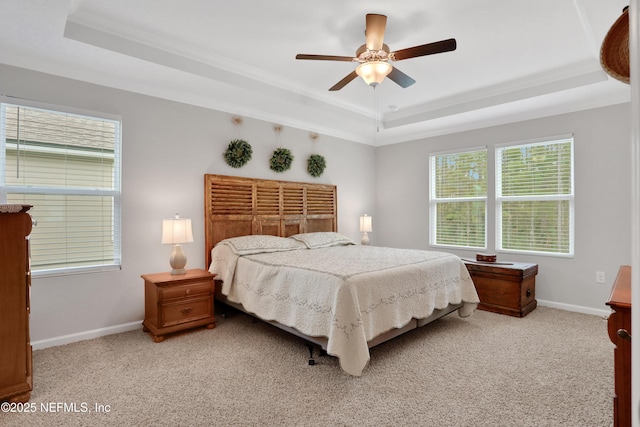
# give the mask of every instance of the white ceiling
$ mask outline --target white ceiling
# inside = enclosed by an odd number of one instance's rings
[[[606,76],[599,63],[599,48],[606,33],[628,2],[624,0],[474,0],[456,1],[436,0],[348,1],[260,0],[0,0],[0,62],[47,73],[207,107],[373,145],[386,144],[624,102],[630,99],[629,86]],[[297,53],[351,56],[364,41],[365,14],[378,13],[388,17],[385,39],[392,51],[455,37],[458,50],[392,63],[418,82],[404,90],[388,78],[374,90],[358,78],[338,92],[327,91],[357,66],[351,62],[302,61],[294,59]]]

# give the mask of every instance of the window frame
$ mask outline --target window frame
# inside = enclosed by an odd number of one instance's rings
[[[486,145],[480,146],[441,151],[433,152],[429,153],[429,177],[430,181],[429,190],[429,246],[437,248],[444,248],[470,250],[486,250],[488,243],[488,209],[489,175],[489,151]],[[484,151],[486,155],[487,167],[486,174],[487,186],[484,198],[481,196],[446,198],[439,198],[435,197],[436,183],[436,171],[435,162],[437,157],[456,154],[474,153],[472,152]],[[438,204],[448,203],[473,202],[476,201],[484,201],[484,246],[470,246],[446,244],[437,243],[437,210]]]
[[[35,277],[56,276],[118,270],[122,268],[121,200],[122,196],[121,184],[122,178],[122,117],[118,115],[75,108],[5,96],[0,96],[0,153],[0,203],[7,203],[7,196],[11,194],[66,195],[97,196],[113,198],[112,228],[113,242],[113,253],[112,262],[101,264],[82,266],[71,266],[36,270],[32,270],[31,275]],[[54,113],[60,113],[115,122],[116,127],[113,151],[113,185],[110,189],[49,186],[7,185],[6,180],[6,133],[4,123],[4,114],[6,105],[44,110]],[[37,218],[34,218],[34,224],[37,224]]]
[[[495,179],[495,242],[496,252],[502,253],[519,254],[565,258],[573,258],[575,254],[575,143],[573,134],[537,138],[529,140],[509,142],[495,145],[495,165],[494,169]],[[570,194],[537,195],[529,196],[501,196],[502,168],[501,156],[502,150],[526,146],[534,146],[554,144],[559,144],[564,142],[569,142],[571,150],[570,159]],[[569,224],[568,243],[569,249],[568,253],[502,248],[502,203],[509,201],[569,201]]]

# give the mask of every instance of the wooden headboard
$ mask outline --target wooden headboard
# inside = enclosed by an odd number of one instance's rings
[[[211,250],[219,241],[233,237],[258,234],[286,237],[299,233],[325,231],[337,231],[337,189],[335,185],[257,179],[208,174],[204,175],[205,200],[205,257],[207,269],[211,262]]]

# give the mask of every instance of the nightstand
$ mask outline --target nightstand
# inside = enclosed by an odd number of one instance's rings
[[[496,263],[476,262],[464,260],[465,264],[475,285],[480,301],[477,309],[519,317],[524,317],[538,306],[535,297],[535,278],[538,272],[538,265],[526,263]]]
[[[206,326],[209,330],[215,328],[214,307],[213,303],[215,286],[212,274],[203,269],[192,269],[181,275],[172,275],[168,272],[142,275],[145,282],[145,318],[143,322],[143,330],[150,333],[155,343],[164,340],[166,334],[202,326]]]

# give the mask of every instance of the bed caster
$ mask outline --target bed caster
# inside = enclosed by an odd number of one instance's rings
[[[313,345],[311,344],[306,345],[308,346],[310,357],[309,355],[308,365],[311,366],[315,365],[316,364],[315,360],[313,356]]]

